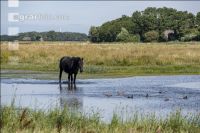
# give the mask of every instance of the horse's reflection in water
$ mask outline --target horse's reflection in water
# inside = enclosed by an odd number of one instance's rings
[[[83,105],[83,101],[80,95],[81,93],[82,95],[81,89],[80,89],[75,85],[77,84],[71,84],[69,83],[68,85],[63,87],[61,85],[60,88],[60,103],[61,109],[65,108],[69,109],[73,111],[77,111],[81,110]]]

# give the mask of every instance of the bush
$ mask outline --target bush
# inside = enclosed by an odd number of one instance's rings
[[[9,57],[10,55],[8,51],[2,51],[0,55],[1,64],[2,63],[7,63],[9,59]]]
[[[183,37],[181,37],[181,41],[183,42],[192,41],[196,40],[197,42],[198,38],[198,35],[190,34],[188,34]]]
[[[140,36],[138,35],[133,35],[129,34],[129,33],[126,29],[122,27],[121,30],[121,32],[117,35],[116,40],[116,41],[127,42],[139,42],[140,40]]]
[[[196,41],[200,41],[200,34],[199,34],[193,39]]]
[[[130,37],[130,35],[128,31],[124,28],[122,26],[121,31],[117,36],[116,39],[117,41],[128,42]]]
[[[148,31],[150,32],[146,32],[144,35],[144,38],[145,42],[153,42],[158,41],[159,37],[159,33],[156,31]]]
[[[189,35],[190,34],[197,35],[199,32],[197,28],[192,28],[190,29],[184,29],[183,32],[184,35]]]
[[[129,40],[131,42],[140,42],[140,36],[138,35],[130,35]]]

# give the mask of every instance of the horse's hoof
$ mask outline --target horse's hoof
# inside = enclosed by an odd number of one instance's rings
[[[127,98],[131,98],[132,99],[133,98],[133,94],[131,94],[127,96]]]
[[[117,91],[117,95],[120,96],[124,96],[124,92],[122,91]]]
[[[169,101],[169,98],[165,98],[164,102],[165,101]]]
[[[183,99],[188,99],[188,97],[186,96],[184,96]]]
[[[108,92],[107,92],[103,94],[106,96],[109,97],[113,96],[112,95],[112,94]]]

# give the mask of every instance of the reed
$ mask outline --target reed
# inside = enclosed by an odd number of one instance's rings
[[[63,109],[58,109],[58,108],[47,110],[49,111],[27,109],[23,108],[16,108],[13,106],[2,106],[2,117],[1,121],[2,121],[1,131],[5,133],[14,132],[27,132],[46,132],[57,133],[55,132],[64,133],[72,133],[70,132],[77,133],[109,133],[113,132],[122,133],[141,133],[145,132],[152,133],[189,133],[187,132],[196,133],[200,133],[200,114],[190,114],[183,116],[180,111],[176,111],[171,113],[170,115],[165,118],[160,119],[151,114],[149,115],[140,115],[137,113],[134,114],[132,118],[126,121],[122,121],[122,118],[121,118],[115,114],[113,116],[111,122],[106,123],[100,120],[98,113],[87,116],[80,112],[74,113],[69,111],[66,107]]]

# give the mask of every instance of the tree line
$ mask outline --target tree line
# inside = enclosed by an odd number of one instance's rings
[[[87,41],[88,39],[92,42],[149,42],[153,42],[176,41],[200,41],[200,11],[195,15],[186,11],[179,11],[175,9],[166,7],[160,8],[149,7],[142,11],[136,11],[130,16],[123,15],[120,18],[110,21],[104,23],[100,26],[91,26],[88,35],[83,33],[67,32],[57,32],[53,31],[43,32],[27,32],[21,33],[17,36],[1,35],[1,41],[12,41],[16,40],[23,41]]]
[[[18,36],[11,36],[5,35],[1,35],[1,41],[12,41],[16,40],[23,41],[87,41],[88,39],[88,38],[87,34],[82,33],[68,32],[61,32],[50,31],[46,32],[29,32],[19,33]]]
[[[200,11],[195,15],[186,11],[177,11],[176,9],[164,7],[162,8],[147,7],[144,11],[139,11],[133,12],[132,16],[128,16],[124,15],[118,19],[106,22],[101,25],[96,27],[92,26],[89,31],[89,37],[91,42],[115,42],[119,41],[126,42],[152,42],[175,41],[200,41]]]

